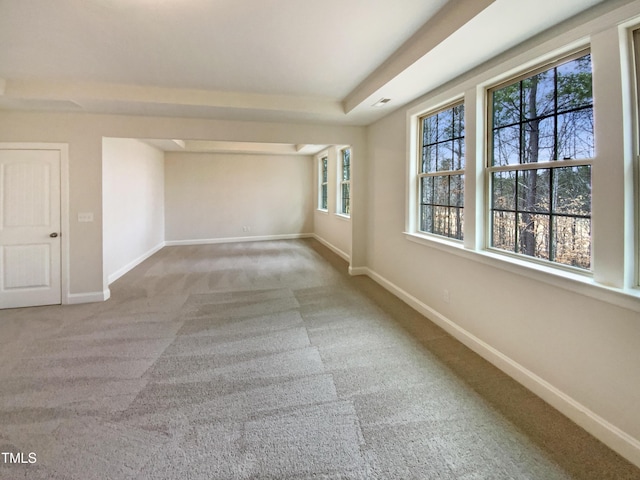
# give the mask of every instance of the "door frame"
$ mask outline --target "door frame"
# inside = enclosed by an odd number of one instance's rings
[[[60,156],[60,216],[61,228],[60,245],[61,251],[60,264],[61,280],[60,278],[61,300],[61,304],[65,305],[69,303],[69,278],[70,266],[69,261],[70,257],[69,253],[70,237],[69,204],[69,145],[65,143],[19,142],[0,142],[0,150],[55,150],[59,152]]]

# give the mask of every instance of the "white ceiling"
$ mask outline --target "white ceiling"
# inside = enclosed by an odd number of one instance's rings
[[[444,4],[446,0],[401,0],[402,8],[398,8],[398,0],[324,0],[316,2],[301,0],[38,0],[8,0],[0,2],[0,44],[9,46],[0,57],[0,76],[75,81],[158,86],[163,87],[338,98],[344,97]]]
[[[366,125],[406,103],[534,35],[604,0],[321,0],[4,0],[0,0],[0,109],[73,111],[124,114]],[[392,100],[380,109],[371,105],[384,96]]]

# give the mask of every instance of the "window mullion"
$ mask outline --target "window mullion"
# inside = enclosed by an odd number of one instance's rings
[[[549,173],[549,236],[548,240],[549,244],[549,261],[555,261],[555,245],[553,242],[554,229],[553,225],[554,215],[554,184],[555,170],[551,169]]]
[[[577,166],[589,166],[593,164],[593,159],[581,159],[579,160],[562,160],[545,162],[529,163],[518,164],[499,166],[494,166],[487,169],[488,172],[515,171],[528,170],[530,169],[559,168]]]
[[[514,252],[519,254],[519,242],[520,238],[519,231],[519,212],[520,210],[518,205],[519,199],[519,173],[517,172],[515,173],[514,202],[514,221],[515,229],[513,239],[514,237]]]

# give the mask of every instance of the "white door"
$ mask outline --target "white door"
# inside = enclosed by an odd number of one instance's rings
[[[0,149],[0,308],[5,308],[57,304],[61,304],[61,249],[60,234],[61,216],[60,171],[61,159],[59,150],[44,150]]]

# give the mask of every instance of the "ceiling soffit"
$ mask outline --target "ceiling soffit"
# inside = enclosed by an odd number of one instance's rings
[[[554,0],[527,1],[515,9],[512,0],[449,0],[420,28],[390,56],[342,99],[329,96],[249,92],[82,81],[55,81],[39,78],[6,78],[0,82],[0,109],[80,111],[102,113],[175,116],[180,117],[244,119],[271,121],[367,125],[423,94],[543,30],[596,4],[602,0],[563,0],[561,9]],[[371,106],[383,97],[392,98],[389,103],[379,108]],[[123,0],[92,0],[93,3],[116,4]],[[527,11],[528,24],[522,24],[522,11]],[[503,32],[495,28],[496,22],[505,27]],[[457,63],[455,53],[466,61]],[[618,0],[612,3],[623,4],[630,1]],[[295,69],[288,74],[296,76]]]

